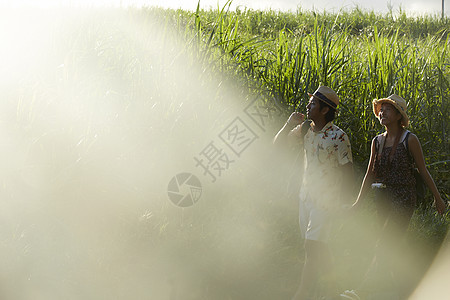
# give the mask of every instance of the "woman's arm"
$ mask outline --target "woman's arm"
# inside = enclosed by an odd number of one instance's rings
[[[426,167],[422,150],[421,145],[416,135],[410,134],[408,138],[408,147],[411,154],[413,158],[421,176],[431,191],[433,195],[436,208],[439,213],[442,214],[445,212],[446,206],[442,199],[433,179],[430,174]]]
[[[353,205],[353,207],[355,207],[359,206],[362,201],[361,201],[366,195],[375,179],[375,174],[373,168],[375,161],[376,153],[375,144],[376,136],[372,141],[371,149],[371,153],[367,170],[360,189],[357,199]]]

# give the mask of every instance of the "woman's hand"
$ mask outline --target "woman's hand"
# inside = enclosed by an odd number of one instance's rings
[[[359,201],[359,199],[355,201],[351,206],[350,210],[352,211],[356,211],[360,209],[361,205],[361,201]]]
[[[440,196],[436,198],[435,199],[434,203],[435,205],[436,209],[440,215],[444,214],[447,207],[446,206],[446,205]]]
[[[414,134],[410,134],[408,140],[409,149],[414,159],[415,163],[418,168],[419,172],[423,179],[426,184],[431,191],[435,199],[434,203],[437,210],[439,214],[443,214],[446,209],[446,204],[442,199],[434,181],[431,176],[426,166],[421,145],[418,139]]]

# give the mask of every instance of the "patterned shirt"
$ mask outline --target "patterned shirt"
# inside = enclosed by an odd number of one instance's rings
[[[300,194],[300,199],[304,201],[306,199],[314,201],[324,207],[331,207],[338,205],[343,181],[343,175],[341,166],[352,162],[352,156],[349,138],[345,132],[331,122],[329,122],[319,132],[315,132],[310,128],[304,138],[304,144],[305,158],[303,182]]]

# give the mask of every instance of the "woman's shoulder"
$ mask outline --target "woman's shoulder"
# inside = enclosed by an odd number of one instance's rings
[[[381,141],[382,138],[386,136],[386,132],[384,132],[382,133],[377,135],[373,137],[372,141],[374,142],[378,142]]]
[[[408,141],[408,142],[413,140],[417,140],[418,142],[418,137],[412,132],[408,130],[405,129],[405,132],[404,132],[402,141]]]
[[[411,131],[407,131],[408,133],[406,139],[405,137],[405,142],[409,145],[411,145],[412,142],[413,146],[415,144],[420,144],[418,137],[412,132]]]
[[[386,135],[384,134],[386,133],[382,133],[377,135],[372,139],[378,139]]]
[[[415,138],[417,139],[417,136],[412,132],[408,130],[404,130],[408,133],[408,139]]]

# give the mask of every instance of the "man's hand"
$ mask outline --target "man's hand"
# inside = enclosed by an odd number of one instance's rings
[[[303,123],[305,119],[305,115],[299,112],[293,112],[288,119],[286,123],[293,128]]]
[[[287,140],[288,135],[290,139],[293,137],[300,136],[301,131],[300,128],[295,128],[299,125],[303,123],[305,118],[304,114],[297,112],[293,112],[289,117],[287,121],[279,132],[278,132],[274,138],[273,142],[275,146],[285,145],[287,141]]]

